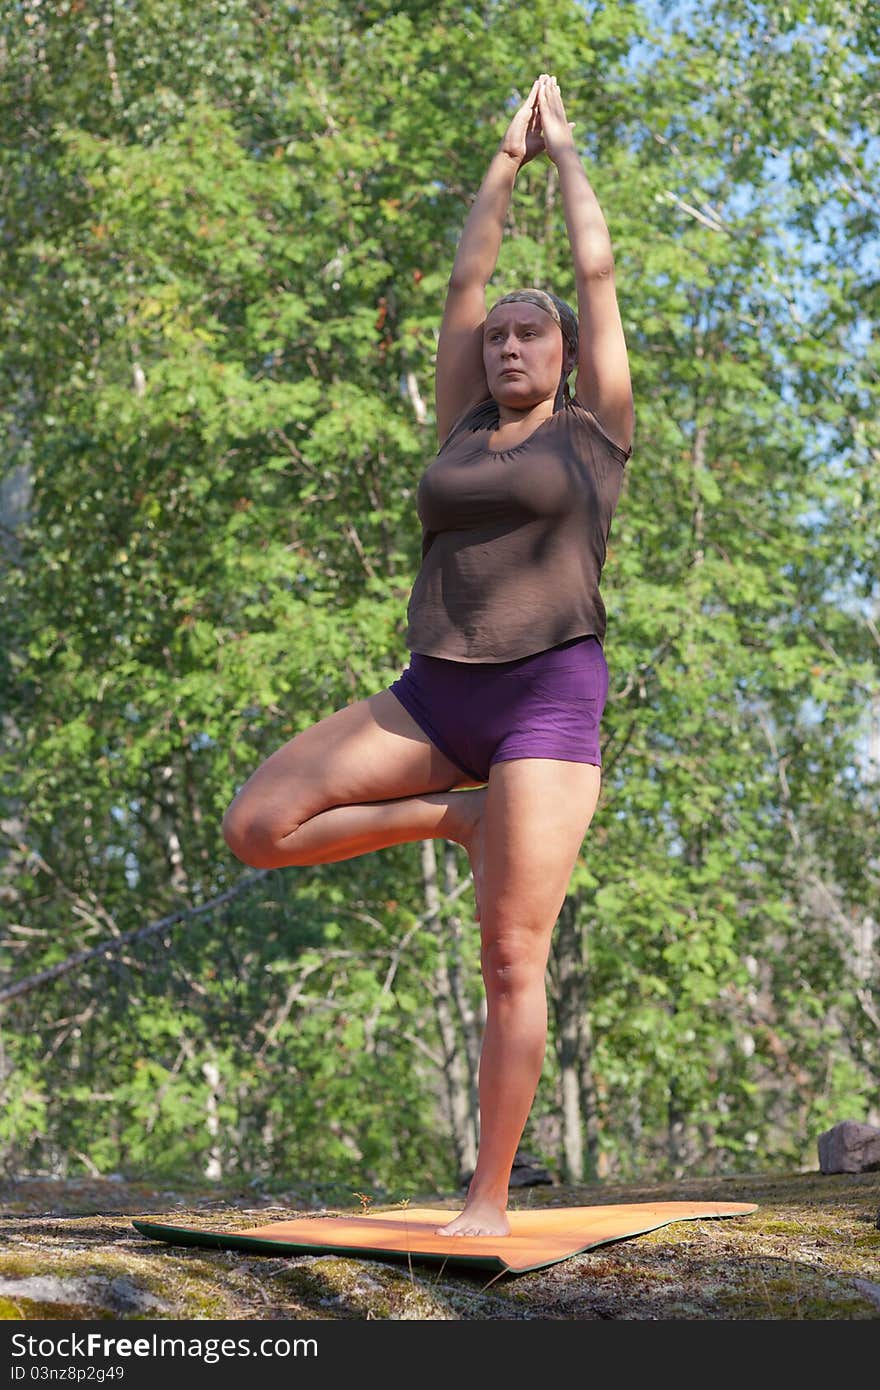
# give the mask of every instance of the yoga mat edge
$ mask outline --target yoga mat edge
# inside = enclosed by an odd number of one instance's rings
[[[254,1238],[242,1233],[207,1232],[132,1220],[133,1226],[147,1236],[170,1243],[196,1247],[235,1249],[256,1253],[279,1256],[307,1255],[313,1257],[335,1254],[360,1259],[387,1259],[406,1262],[410,1259],[420,1262],[466,1264],[471,1267],[498,1271],[508,1267],[496,1256],[474,1255],[453,1251],[448,1255],[429,1252],[408,1252],[399,1250],[347,1245],[321,1245]]]

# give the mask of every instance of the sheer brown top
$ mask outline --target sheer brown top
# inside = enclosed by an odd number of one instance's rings
[[[599,589],[611,523],[620,492],[625,464],[631,455],[607,437],[595,417],[575,400],[567,401],[522,442],[507,449],[490,449],[489,440],[499,423],[497,403],[489,397],[459,419],[419,481],[416,506],[422,526],[422,562],[408,602],[406,642],[410,651],[464,662],[498,663],[529,655],[576,636],[592,634],[604,641],[607,616]]]

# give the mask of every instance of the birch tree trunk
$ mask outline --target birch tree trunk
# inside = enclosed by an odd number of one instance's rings
[[[481,993],[479,1010],[473,1009],[468,995],[465,974],[469,967],[467,962],[462,918],[457,912],[449,921],[449,974],[451,991],[461,1037],[463,1041],[470,1089],[470,1103],[472,1114],[478,1117],[478,1079],[482,1032],[485,1025],[485,995]],[[449,895],[457,888],[459,881],[458,853],[452,844],[444,843],[444,872],[446,891]]]
[[[559,1067],[563,1158],[563,1169],[567,1182],[582,1182],[596,1177],[598,1157],[598,1115],[592,1071],[592,1040],[588,1012],[587,988],[582,931],[578,924],[576,900],[571,897],[564,902],[554,933],[550,962],[552,985],[552,1004],[555,1020],[555,1042]]]
[[[220,1127],[218,1107],[218,1096],[221,1084],[220,1070],[214,1061],[204,1061],[201,1069],[209,1088],[206,1103],[206,1128],[213,1142],[205,1163],[205,1176],[211,1180],[220,1180],[223,1174],[220,1139]]]
[[[473,1083],[467,1053],[456,1025],[457,964],[441,938],[440,905],[436,856],[433,838],[422,842],[422,873],[426,903],[429,910],[431,927],[438,938],[437,962],[431,988],[442,1048],[443,1074],[448,1116],[459,1177],[476,1167],[477,1119],[473,1103]],[[450,970],[450,955],[455,962]]]

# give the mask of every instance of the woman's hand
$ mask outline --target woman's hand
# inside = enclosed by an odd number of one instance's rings
[[[539,86],[546,77],[544,73],[534,83],[526,100],[513,117],[499,149],[514,159],[521,168],[545,148],[541,127],[541,118],[537,100]]]
[[[538,83],[538,105],[544,146],[550,159],[555,163],[563,151],[574,147],[572,132],[574,123],[567,121],[559,87],[555,77],[542,75]]]

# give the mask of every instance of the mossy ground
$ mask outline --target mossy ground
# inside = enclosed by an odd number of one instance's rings
[[[278,1319],[809,1320],[880,1319],[880,1173],[826,1176],[810,1173],[639,1184],[527,1188],[512,1193],[512,1207],[587,1206],[607,1203],[710,1199],[758,1203],[759,1210],[750,1216],[679,1222],[524,1275],[491,1276],[414,1263],[410,1266],[335,1255],[279,1257],[178,1247],[150,1241],[132,1228],[131,1219],[141,1216],[170,1224],[241,1229],[317,1209],[296,1193],[262,1192],[252,1187],[127,1181],[19,1179],[0,1186],[0,1319]],[[461,1199],[414,1194],[410,1203],[460,1209]],[[354,1196],[332,1209],[359,1209]]]

